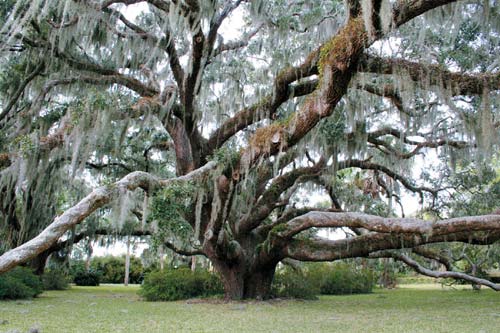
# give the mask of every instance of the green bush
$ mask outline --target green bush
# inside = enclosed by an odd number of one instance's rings
[[[79,286],[99,286],[100,280],[99,276],[97,272],[91,271],[88,272],[84,271],[77,271],[74,278],[74,283]]]
[[[66,275],[61,272],[57,270],[51,270],[46,272],[45,272],[42,277],[43,286],[45,290],[64,290],[68,288],[68,279]]]
[[[316,295],[319,294],[319,286],[313,278],[308,273],[298,270],[291,269],[287,267],[286,268],[276,273],[273,281],[272,292],[274,296],[281,297],[303,299],[317,299]]]
[[[197,271],[193,272],[186,268],[179,268],[170,270],[158,271],[154,271],[146,275],[139,293],[144,298],[149,301],[171,301],[196,297],[204,297],[223,293],[222,284],[219,277],[207,271]]]
[[[16,267],[15,269],[0,276],[0,299],[19,299],[35,297],[40,294],[43,290],[42,282],[40,280],[29,268],[21,267]]]
[[[119,284],[124,282],[125,274],[125,257],[105,256],[107,257],[96,257],[91,260],[91,268],[100,273],[100,282],[105,283],[112,283]],[[140,259],[135,257],[130,257],[129,279],[129,283],[138,284],[142,282],[143,278],[143,267]]]
[[[310,274],[314,276],[314,280],[319,282],[320,290],[321,294],[333,295],[350,294],[368,293],[372,292],[375,281],[374,275],[371,270],[365,269],[360,269],[348,263],[337,263],[333,265],[326,264],[318,265],[310,269]]]

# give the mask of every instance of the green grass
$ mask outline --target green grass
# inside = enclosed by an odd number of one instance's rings
[[[54,332],[234,332],[431,332],[498,332],[500,325],[500,294],[489,290],[480,291],[443,289],[437,284],[418,284],[394,290],[377,290],[374,294],[346,296],[322,296],[319,301],[282,301],[229,303],[181,301],[157,303],[141,301],[136,294],[137,286],[126,287],[105,285],[98,287],[73,287],[69,290],[44,292],[39,298],[28,301],[0,301],[0,332],[26,332],[34,326],[43,333]]]

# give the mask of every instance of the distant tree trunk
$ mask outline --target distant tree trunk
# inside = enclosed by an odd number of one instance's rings
[[[191,270],[194,272],[196,269],[196,256],[192,256],[191,259]]]
[[[380,277],[379,282],[380,286],[384,288],[390,288],[388,289],[394,288],[396,287],[396,283],[395,278],[394,278],[392,273],[393,273],[389,264],[391,259],[385,258],[382,259],[383,266],[383,270]]]
[[[478,268],[476,264],[472,263],[472,268],[471,275],[475,277],[476,277],[478,272]],[[479,284],[473,283],[472,286],[473,290],[479,290],[481,289],[481,285]]]
[[[160,246],[159,249],[159,256],[160,270],[163,271],[164,269],[164,251],[163,246]]]
[[[85,264],[85,269],[88,273],[90,270],[90,268],[91,260],[93,252],[92,242],[89,238],[88,243],[87,256]]]
[[[128,287],[129,281],[130,261],[130,236],[127,236],[127,239],[126,244],[127,248],[125,262],[125,270],[124,285]]]

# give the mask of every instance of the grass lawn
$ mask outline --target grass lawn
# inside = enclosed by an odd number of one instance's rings
[[[73,287],[66,291],[52,291],[43,293],[39,298],[27,301],[0,301],[0,332],[27,332],[31,328],[38,328],[39,332],[139,332],[143,333],[156,332],[340,332],[479,332],[500,332],[500,294],[489,290],[480,291],[441,289],[440,285],[407,285],[397,290],[380,290],[368,295],[338,296],[322,296],[319,301],[282,301],[234,303],[185,301],[152,303],[141,301],[136,294],[137,286],[104,285],[99,287]]]

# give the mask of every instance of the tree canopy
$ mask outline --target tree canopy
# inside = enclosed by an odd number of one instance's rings
[[[181,254],[206,256],[222,276],[227,298],[268,297],[276,265],[282,260],[325,261],[357,257],[389,257],[400,260],[424,274],[439,276],[413,259],[417,256],[447,262],[432,244],[452,241],[484,245],[494,244],[500,237],[500,213],[491,214],[498,205],[498,156],[500,68],[500,4],[496,1],[364,0],[360,1],[162,0],[43,1],[9,0],[0,4],[0,63],[3,71],[0,80],[0,235],[2,239],[0,273],[27,261],[46,258],[50,253],[93,233],[150,234],[153,243]],[[419,217],[405,217],[405,199],[410,193],[417,195],[421,208]],[[500,289],[490,282],[446,267],[450,270],[443,274]],[[343,229],[349,237],[335,240],[318,236],[318,229]],[[461,209],[460,204],[479,202],[473,188],[492,200],[473,209]],[[307,198],[318,192],[328,196],[329,203],[319,205]]]

